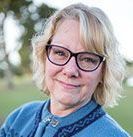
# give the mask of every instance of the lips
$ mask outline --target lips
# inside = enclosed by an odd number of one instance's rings
[[[63,81],[57,80],[63,87],[72,89],[75,88],[79,88],[80,86],[81,85],[70,83],[68,83]]]

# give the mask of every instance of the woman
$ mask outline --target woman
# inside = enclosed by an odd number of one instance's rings
[[[2,126],[0,135],[3,137],[7,136],[36,137],[102,137],[129,137],[128,133],[121,128],[119,124],[106,113],[101,106],[112,106],[116,104],[120,94],[121,85],[123,78],[123,61],[117,49],[118,44],[113,32],[110,21],[104,13],[104,12],[97,8],[87,6],[80,3],[78,4],[71,5],[57,12],[52,16],[51,16],[46,24],[42,35],[36,36],[33,40],[34,73],[33,77],[38,87],[50,96],[49,100],[42,102],[33,102],[22,106],[9,115],[6,121]]]

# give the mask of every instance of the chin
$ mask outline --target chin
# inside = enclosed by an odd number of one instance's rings
[[[66,96],[63,98],[59,98],[58,101],[59,102],[64,105],[67,106],[71,107],[72,105],[72,107],[75,106],[79,105],[80,103],[80,99],[74,98],[76,97],[72,98],[71,96],[71,98]]]

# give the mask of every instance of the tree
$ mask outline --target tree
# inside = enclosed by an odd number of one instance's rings
[[[8,59],[9,55],[9,54],[10,53],[6,52],[6,48],[4,36],[4,30],[3,32],[4,28],[4,22],[6,15],[7,14],[4,15],[3,13],[3,18],[1,19],[0,28],[0,50],[1,56],[0,61],[1,65],[3,63],[4,67],[3,71],[4,69],[3,74],[4,74],[8,89],[9,88],[13,88],[12,75],[11,69],[11,65],[9,61],[9,57]]]
[[[2,20],[0,24],[0,39],[2,40],[0,44],[0,56],[3,56],[0,61],[0,67],[3,62],[4,62],[7,64],[8,68],[3,70],[7,73],[4,73],[6,78],[10,81],[11,77],[12,76],[11,65],[12,65],[9,60],[9,57],[10,53],[7,53],[6,48],[4,36],[4,28],[5,20],[10,16],[12,16],[18,23],[20,28],[23,28],[24,32],[21,36],[19,40],[22,44],[22,48],[20,49],[21,63],[21,67],[24,73],[25,72],[30,72],[30,61],[31,49],[30,45],[32,36],[42,27],[42,25],[47,17],[49,17],[56,9],[50,7],[44,4],[37,6],[34,4],[32,0],[1,0],[0,3],[0,20]],[[9,81],[9,86],[10,84],[10,82]]]

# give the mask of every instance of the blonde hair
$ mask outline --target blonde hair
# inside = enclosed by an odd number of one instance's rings
[[[118,50],[118,43],[115,36],[113,32],[112,26],[110,21],[103,11],[101,9],[94,7],[89,7],[83,4],[79,3],[78,4],[74,4],[67,7],[59,11],[58,11],[49,18],[46,23],[43,31],[41,34],[37,35],[32,39],[33,51],[33,79],[36,83],[37,86],[46,93],[48,94],[47,88],[45,84],[45,59],[46,55],[45,51],[45,47],[51,40],[56,31],[59,26],[60,23],[67,19],[73,19],[78,21],[80,25],[80,36],[82,44],[89,50],[102,54],[106,57],[106,60],[104,66],[102,83],[98,85],[96,90],[94,92],[93,98],[100,104],[106,106],[112,106],[116,105],[118,100],[121,95],[122,83],[124,76],[124,62]]]

